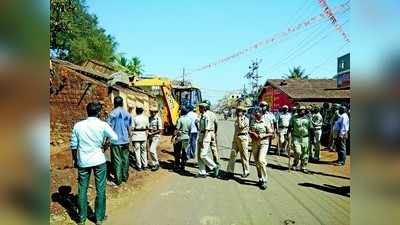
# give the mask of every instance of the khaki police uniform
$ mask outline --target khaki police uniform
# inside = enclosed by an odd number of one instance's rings
[[[311,155],[315,158],[313,159],[319,160],[320,158],[320,144],[322,132],[323,117],[322,116],[318,111],[317,113],[313,113],[311,117],[311,121],[314,133],[311,148]]]
[[[252,139],[252,151],[256,162],[257,172],[260,181],[265,182],[266,182],[268,178],[267,175],[267,166],[266,155],[267,155],[271,137],[267,137],[266,135],[269,134],[273,134],[273,129],[270,123],[262,119],[263,120],[257,121],[256,119],[250,127],[251,130],[259,135],[260,139],[256,140]]]
[[[243,165],[244,175],[249,174],[249,157],[248,150],[249,138],[248,134],[249,130],[249,120],[246,116],[242,115],[242,116],[236,118],[235,124],[234,139],[233,137],[232,150],[230,156],[230,160],[227,167],[227,171],[230,173],[234,173],[234,170],[237,153],[239,152],[242,164]]]
[[[286,149],[289,142],[288,132],[289,122],[290,124],[291,114],[288,112],[284,113],[283,113],[278,116],[278,125],[279,145],[278,144],[279,150],[278,150],[280,153],[281,149],[281,148]]]
[[[216,125],[218,120],[216,114],[213,112],[209,110],[208,110],[205,112],[209,115],[210,121],[210,131],[212,131],[211,138],[210,147],[213,157],[214,162],[217,164],[221,163],[220,162],[219,152],[218,151],[216,137]]]
[[[199,123],[199,127],[198,148],[197,154],[199,167],[199,174],[202,175],[206,175],[206,165],[211,169],[213,169],[217,167],[217,165],[208,155],[211,143],[215,143],[215,137],[214,128],[213,118],[209,118],[211,114],[206,112],[202,113],[198,122]]]
[[[140,115],[133,117],[132,126],[133,130],[132,135],[132,139],[133,145],[136,161],[136,165],[138,169],[145,168],[147,168],[148,163],[147,160],[146,142],[147,140],[147,130],[149,126],[149,119],[146,115],[141,114]]]
[[[159,143],[160,139],[160,134],[158,133],[159,134],[149,135],[148,140],[150,156],[150,165],[153,166],[159,165],[159,163],[157,153],[157,147]],[[158,131],[163,129],[162,122],[161,118],[157,115],[153,116],[150,116],[149,119],[149,129],[151,132]]]

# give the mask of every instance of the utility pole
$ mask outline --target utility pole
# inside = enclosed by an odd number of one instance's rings
[[[182,84],[180,85],[184,86],[185,84],[185,69],[183,66],[182,77]]]
[[[250,86],[251,86],[251,90],[250,95],[252,99],[252,104],[255,105],[257,101],[256,97],[258,90],[259,86],[258,81],[259,83],[259,78],[263,77],[261,75],[260,77],[258,73],[259,65],[262,61],[257,59],[255,60],[253,60],[249,67],[250,70],[244,77],[249,80]]]

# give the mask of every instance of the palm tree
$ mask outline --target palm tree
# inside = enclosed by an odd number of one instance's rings
[[[306,75],[305,73],[305,69],[302,69],[301,66],[296,66],[298,67],[293,67],[293,69],[289,69],[289,74],[285,74],[285,79],[291,79],[298,80],[309,79],[309,75]]]
[[[129,62],[127,66],[128,69],[130,73],[136,76],[141,76],[143,73],[144,72],[143,65],[140,60],[139,57],[133,57]]]
[[[130,74],[134,76],[140,76],[142,75],[144,71],[143,69],[143,65],[138,57],[134,57],[130,60],[127,59],[124,55],[124,53],[119,53],[115,55],[114,54],[114,58],[113,65],[117,70],[122,71],[126,73]]]

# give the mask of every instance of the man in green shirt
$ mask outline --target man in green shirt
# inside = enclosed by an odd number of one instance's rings
[[[176,130],[175,130],[173,139],[175,140],[174,149],[175,162],[174,169],[175,172],[184,172],[185,170],[185,166],[187,159],[186,150],[188,146],[189,142],[189,135],[192,123],[192,119],[191,118],[187,116],[188,110],[184,106],[181,110],[181,115],[177,122]]]
[[[297,115],[293,116],[290,121],[289,128],[289,133],[291,133],[295,156],[294,162],[292,166],[292,170],[297,170],[299,161],[301,161],[301,165],[300,169],[305,173],[308,173],[307,167],[309,154],[309,139],[310,131],[312,127],[311,121],[305,116],[305,110],[306,110],[304,106],[300,106]]]

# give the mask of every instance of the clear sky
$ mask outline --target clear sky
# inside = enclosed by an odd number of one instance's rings
[[[322,12],[317,0],[251,0],[247,1],[231,0],[168,0],[151,0],[141,1],[119,0],[87,0],[90,12],[97,15],[101,26],[119,42],[118,52],[126,53],[126,57],[139,56],[144,64],[145,74],[155,74],[172,78],[181,77],[183,66],[189,71],[230,55],[258,41],[270,38],[275,34],[283,31]],[[311,78],[331,78],[336,72],[337,57],[350,52],[350,46],[326,18],[310,27],[291,34],[282,39],[220,65],[209,69],[194,73],[188,77],[193,83],[202,89],[203,97],[209,99],[214,102],[225,94],[227,90],[239,89],[249,82],[242,77],[248,72],[248,67],[253,59],[262,59],[260,66],[259,74],[263,76],[260,83],[264,83],[266,79],[279,78],[288,72],[288,68],[299,65],[311,74]],[[349,35],[350,21],[350,11],[336,15],[344,31]],[[328,4],[333,7],[348,0],[327,0]]]

